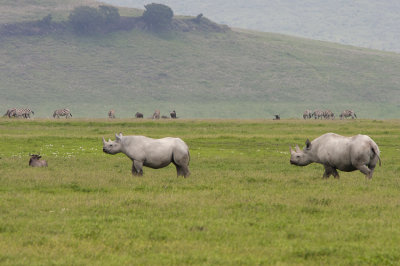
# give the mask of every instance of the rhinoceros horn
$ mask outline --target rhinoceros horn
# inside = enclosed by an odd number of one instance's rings
[[[106,144],[106,142],[103,136],[102,138],[103,144]]]
[[[296,152],[301,152],[301,151],[298,145],[296,143]]]

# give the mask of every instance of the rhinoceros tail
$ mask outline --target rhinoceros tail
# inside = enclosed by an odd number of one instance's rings
[[[379,165],[381,168],[381,159],[379,155],[377,154],[376,154],[379,160]]]
[[[379,162],[379,166],[381,166],[381,159],[379,155],[379,151],[377,147],[372,146],[371,149],[373,152],[378,158]]]

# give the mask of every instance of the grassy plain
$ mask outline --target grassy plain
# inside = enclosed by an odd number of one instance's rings
[[[0,265],[36,265],[40,264],[97,265],[232,264],[254,265],[259,264],[377,264],[396,264],[400,259],[400,227],[399,138],[400,120],[311,121],[289,120],[276,121],[256,120],[178,120],[174,121],[100,120],[33,120],[29,121],[0,119],[1,150],[0,154]],[[312,139],[326,132],[334,132],[345,135],[366,134],[372,137],[381,149],[382,167],[377,167],[372,180],[366,180],[360,172],[342,173],[340,179],[322,180],[323,166],[313,165],[302,168],[289,165],[289,146],[298,143],[301,147],[307,137]],[[101,137],[113,138],[116,132],[145,135],[156,138],[167,136],[181,137],[191,148],[190,178],[177,178],[173,165],[159,170],[145,168],[143,178],[132,177],[130,173],[131,161],[124,155],[107,155],[102,153]],[[48,161],[50,167],[42,169],[28,167],[29,153],[39,153]]]

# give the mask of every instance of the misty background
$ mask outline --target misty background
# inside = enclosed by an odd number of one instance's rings
[[[200,13],[218,23],[226,24],[232,27],[249,29],[266,32],[280,33],[319,40],[388,51],[400,52],[400,1],[390,0],[377,1],[373,0],[360,0],[356,1],[340,0],[305,0],[301,1],[285,0],[250,0],[246,1],[232,0],[207,0],[203,1],[187,0],[183,1],[173,0],[160,0],[155,2],[170,6],[176,15],[186,15],[195,16]],[[149,4],[152,1],[134,0],[102,0],[103,2],[119,6],[138,8],[143,9],[145,4]]]

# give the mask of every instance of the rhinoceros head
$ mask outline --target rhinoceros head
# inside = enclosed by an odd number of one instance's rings
[[[105,141],[104,137],[102,138],[103,142],[103,152],[110,154],[116,154],[120,152],[121,152],[122,144],[122,133],[118,134],[115,134],[116,138],[115,142],[114,140],[113,142],[110,138],[109,141]]]
[[[290,146],[290,149],[291,154],[290,163],[299,166],[305,166],[311,163],[312,161],[312,153],[311,149],[312,145],[310,141],[307,138],[306,145],[306,146],[302,151],[296,143],[296,148],[294,152]]]

